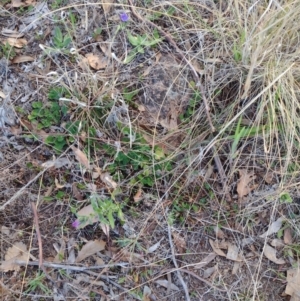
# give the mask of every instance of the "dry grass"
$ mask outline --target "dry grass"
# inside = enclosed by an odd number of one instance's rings
[[[149,38],[155,37],[154,29],[149,22],[140,22],[131,14],[127,1],[112,6],[110,13],[104,15],[100,4],[79,2],[45,13],[35,23],[48,19],[52,27],[56,17],[73,11],[78,17],[78,28],[72,28],[68,17],[58,23],[72,36],[73,52],[54,53],[50,41],[46,39],[37,50],[43,57],[42,62],[51,62],[51,68],[41,77],[37,77],[36,84],[44,100],[50,87],[64,87],[69,94],[65,102],[69,107],[68,122],[80,122],[81,130],[76,133],[65,132],[79,148],[85,149],[91,163],[105,171],[109,171],[112,165],[116,164],[119,151],[126,154],[136,147],[134,135],[139,133],[147,140],[148,148],[137,151],[149,154],[149,174],[153,173],[154,185],[143,185],[141,179],[133,181],[143,170],[134,170],[130,165],[123,174],[120,167],[112,174],[120,189],[113,193],[98,181],[80,173],[77,167],[62,176],[49,170],[49,183],[58,176],[60,181],[85,184],[84,196],[88,196],[94,190],[88,185],[96,183],[99,195],[116,196],[115,201],[125,203],[123,210],[134,234],[123,249],[135,254],[146,250],[164,236],[161,247],[142,264],[132,263],[131,270],[121,269],[114,274],[128,276],[124,295],[130,291],[141,292],[145,285],[158,290],[157,296],[171,300],[179,300],[180,294],[166,296],[165,291],[156,288],[152,281],[162,276],[162,267],[169,270],[175,264],[174,257],[181,268],[186,269],[200,261],[211,251],[208,240],[215,238],[213,227],[219,225],[225,233],[225,239],[239,247],[242,252],[249,253],[248,246],[242,246],[242,238],[253,238],[252,251],[256,256],[254,261],[247,259],[236,275],[231,275],[232,261],[220,259],[218,269],[211,281],[215,287],[227,289],[227,294],[209,287],[199,288],[199,282],[192,276],[184,277],[192,300],[206,299],[223,300],[283,300],[284,283],[274,288],[273,281],[279,281],[279,268],[264,257],[263,250],[269,240],[258,238],[274,220],[281,216],[287,217],[284,226],[293,228],[295,246],[299,243],[299,210],[297,202],[299,177],[299,111],[299,37],[300,1],[263,1],[135,1],[135,11],[143,18],[147,18],[168,32],[189,63],[184,62],[160,32],[162,41],[153,48],[146,48],[128,64],[121,64],[132,49],[127,36],[127,31],[135,35],[147,34]],[[149,106],[149,100],[155,87],[155,75],[150,71],[163,65],[159,59],[171,53],[179,72],[168,80],[168,92],[157,103],[156,115],[146,115],[140,106]],[[188,112],[190,100],[194,99],[196,105],[181,119],[177,115],[178,127],[172,131],[163,125],[162,114],[170,104],[169,95],[179,95],[182,91],[182,113]],[[71,213],[70,208],[83,206],[70,197],[60,206],[69,213],[54,212],[63,219],[58,223],[62,233],[55,231],[55,239],[75,234],[65,224]],[[85,53],[107,54],[108,63],[106,68],[97,72],[82,64]],[[237,193],[240,169],[254,174],[253,190],[242,198]],[[210,108],[209,115],[216,130],[212,133],[203,99],[192,72],[191,65],[198,73]],[[132,17],[124,29],[115,16],[124,10]],[[29,188],[39,195],[45,193],[47,184],[38,181]],[[101,42],[86,38],[98,25],[102,28]],[[8,172],[17,174],[16,164],[3,163],[1,179]],[[105,237],[98,228],[79,232],[88,239],[93,239],[95,234]],[[171,231],[179,233],[186,245],[180,253],[177,240],[166,232]],[[158,174],[155,168],[162,162],[172,163],[172,169],[164,169]],[[132,200],[139,188],[143,189],[143,201],[139,203]],[[9,212],[15,213],[9,208],[3,215],[3,224],[11,226]],[[125,88],[139,92],[130,100],[126,100]],[[23,189],[14,183],[15,175],[7,180],[7,187]],[[158,145],[165,154],[161,162],[156,161]],[[170,255],[173,242],[177,253],[195,254],[180,256]],[[112,155],[106,152],[104,145],[109,145],[117,151]],[[153,272],[148,278],[140,275],[145,269]],[[292,260],[297,260],[297,247],[293,246]],[[13,242],[1,239],[3,249]],[[124,141],[124,127],[129,129],[128,139]],[[171,280],[182,288],[175,276]],[[6,194],[0,206],[8,201]],[[28,182],[38,174],[38,168]],[[20,216],[19,226],[21,231],[22,221]],[[114,238],[110,243],[116,248]],[[166,66],[167,75],[172,73]],[[12,193],[8,202],[15,198]],[[91,127],[96,134],[90,134]]]

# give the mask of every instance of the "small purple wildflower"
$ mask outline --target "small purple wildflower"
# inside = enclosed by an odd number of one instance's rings
[[[77,229],[79,227],[80,223],[81,222],[77,219],[72,223],[72,227],[76,228]]]
[[[129,16],[124,12],[123,12],[119,14],[119,16],[122,22],[127,22],[129,20]]]

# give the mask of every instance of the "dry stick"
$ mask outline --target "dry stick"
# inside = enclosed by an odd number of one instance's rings
[[[31,202],[31,206],[34,214],[34,220],[35,228],[37,236],[39,248],[39,260],[38,264],[39,268],[43,271],[47,279],[50,280],[57,290],[60,293],[64,300],[65,300],[63,294],[60,289],[52,278],[47,272],[44,266],[43,265],[43,255],[42,244],[41,233],[40,233],[38,217],[36,206],[34,202]]]
[[[207,118],[212,132],[216,131],[213,125],[209,111],[210,111],[207,98],[206,99],[204,88],[201,82],[197,72],[194,67],[181,50],[168,32],[165,31],[160,27],[154,23],[148,20],[143,18],[135,11],[134,6],[132,2],[132,0],[128,0],[128,1],[132,14],[138,19],[142,22],[145,22],[151,26],[157,29],[174,48],[182,60],[185,61],[188,66],[189,66],[193,73],[193,77],[196,83],[196,86],[199,87],[205,106],[205,107]]]
[[[63,269],[76,271],[81,272],[88,270],[98,269],[103,268],[120,267],[124,267],[130,264],[128,263],[122,263],[108,264],[92,266],[89,267],[85,266],[76,266],[61,264],[48,262],[44,262],[41,264],[45,267],[47,267],[59,269],[59,268]],[[24,265],[34,266],[38,266],[40,262],[36,261],[26,261],[16,260],[12,263],[22,266]]]
[[[215,286],[210,282],[203,278],[199,276],[195,273],[189,270],[185,269],[180,269],[181,272],[188,274],[192,276],[202,282],[203,282],[213,288],[219,291],[224,292],[228,292],[228,290],[219,288]],[[166,269],[168,270],[164,270],[164,272],[174,272],[177,270],[173,269]]]
[[[171,230],[170,225],[168,225],[168,233],[171,250],[172,255],[172,259],[175,267],[176,268],[177,276],[179,280],[180,281],[183,288],[186,296],[186,300],[189,301],[190,301],[190,298],[188,288],[186,284],[183,279],[179,269],[178,266],[175,255],[174,245],[173,244]]]
[[[185,61],[192,71],[195,82],[197,87],[199,87],[204,103],[207,117],[210,127],[212,133],[215,132],[215,128],[213,125],[209,111],[210,111],[209,104],[208,106],[208,101],[205,95],[205,91],[198,74],[194,67],[181,50],[173,39],[170,34],[154,23],[149,20],[142,18],[135,10],[133,5],[132,0],[128,0],[129,5],[132,13],[136,18],[143,22],[145,22],[151,26],[157,29],[173,47],[174,47],[181,59]],[[229,196],[226,180],[226,176],[225,172],[215,148],[213,148],[214,153],[214,159],[221,177],[222,182],[226,197],[229,202],[231,201],[230,194]]]

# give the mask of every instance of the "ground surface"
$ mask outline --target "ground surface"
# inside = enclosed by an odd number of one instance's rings
[[[0,218],[1,241],[0,300],[299,300],[300,284],[297,280],[299,249],[299,240],[298,87],[297,24],[288,32],[288,20],[297,20],[300,4],[296,1],[273,1],[258,4],[241,1],[168,1],[109,1],[97,2],[0,0]],[[282,48],[273,48],[270,35],[274,41],[280,37]],[[278,17],[283,23],[273,24]]]

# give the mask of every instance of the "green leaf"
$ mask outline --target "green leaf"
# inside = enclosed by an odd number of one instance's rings
[[[134,47],[134,49],[130,51],[130,52],[124,61],[125,64],[127,64],[131,62],[134,58],[138,52],[136,47],[135,49]]]
[[[137,46],[140,45],[140,36],[134,37],[136,36],[131,35],[131,33],[129,32],[127,32],[127,36],[129,41],[133,46]]]
[[[62,42],[63,41],[63,37],[60,27],[56,26],[54,30],[54,39],[58,44]]]

